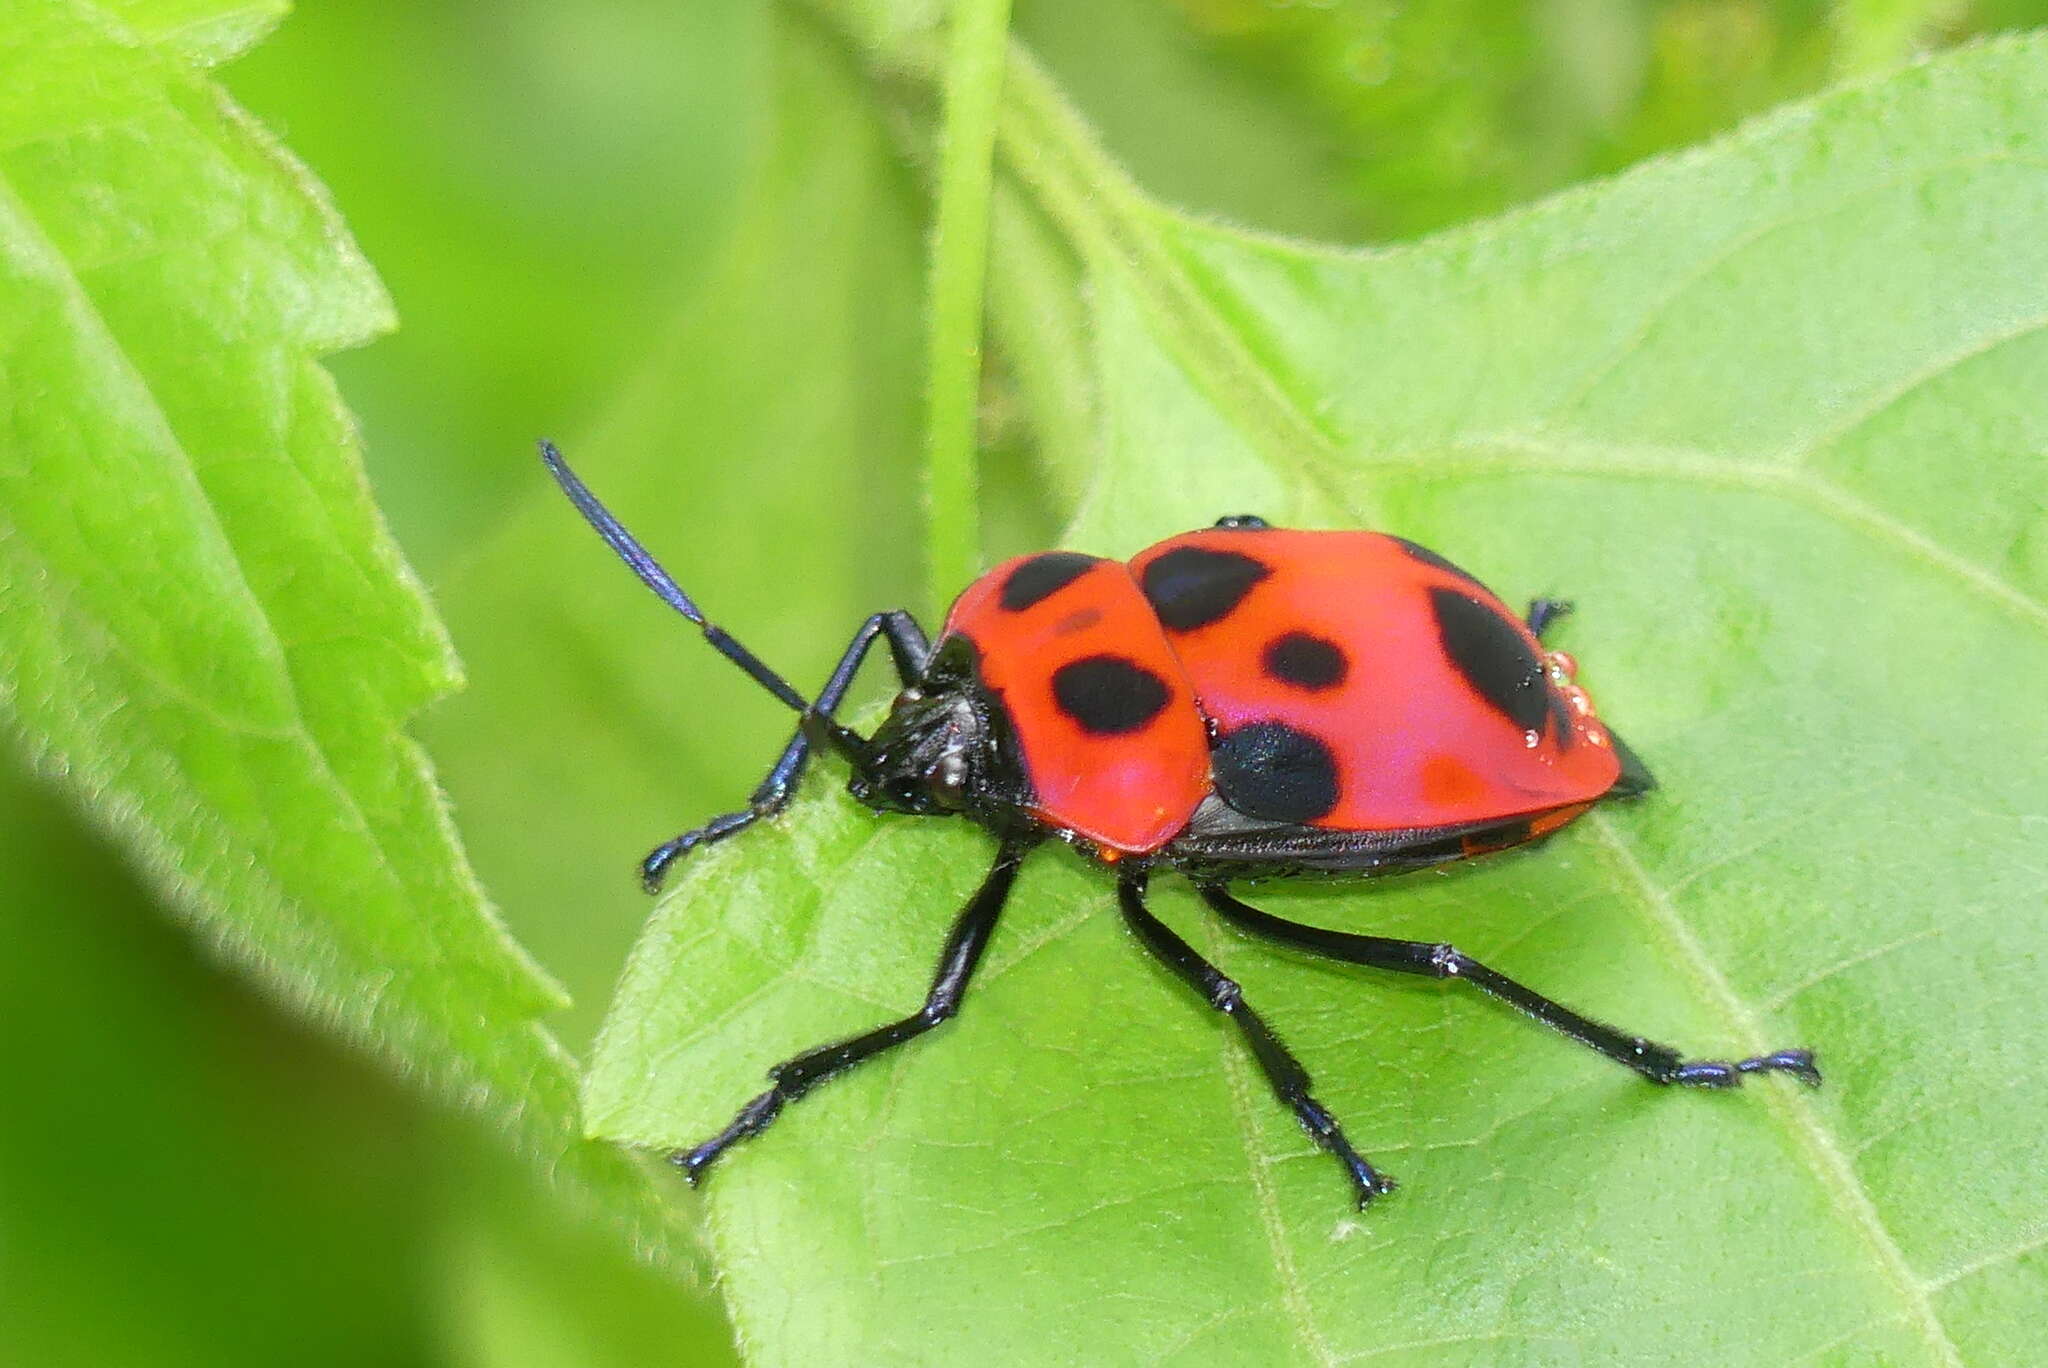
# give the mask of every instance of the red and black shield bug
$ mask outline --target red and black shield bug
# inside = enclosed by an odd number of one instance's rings
[[[724,1131],[671,1159],[693,1183],[734,1143],[760,1132],[816,1084],[929,1030],[955,1015],[1026,853],[1049,836],[1068,842],[1115,872],[1120,911],[1137,941],[1235,1023],[1279,1100],[1342,1166],[1359,1205],[1391,1189],[1312,1094],[1309,1074],[1223,974],[1147,910],[1143,896],[1152,871],[1178,871],[1236,929],[1331,958],[1396,972],[1462,980],[1656,1083],[1718,1088],[1773,1070],[1820,1082],[1811,1052],[1796,1048],[1734,1062],[1700,1061],[1576,1013],[1446,945],[1348,933],[1283,920],[1233,898],[1231,882],[1311,874],[1373,877],[1511,848],[1549,835],[1604,799],[1635,797],[1654,785],[1642,763],[1596,715],[1568,656],[1542,647],[1541,632],[1566,606],[1540,598],[1519,618],[1482,584],[1436,553],[1397,537],[1365,532],[1284,531],[1245,515],[1154,545],[1127,563],[1056,550],[995,567],[960,594],[934,642],[905,611],[877,613],[862,623],[815,700],[808,701],[700,610],[544,442],[543,460],[577,508],[632,570],[718,650],[799,715],[800,725],[747,805],[660,845],[641,866],[650,891],[680,856],[780,811],[814,750],[836,751],[851,767],[850,793],[879,812],[963,816],[989,829],[1000,847],[991,871],[949,931],[924,1006],[902,1019],[784,1060]],[[882,639],[904,687],[874,735],[865,738],[834,719],[864,658]]]

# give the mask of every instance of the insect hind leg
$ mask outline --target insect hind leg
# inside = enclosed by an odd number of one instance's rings
[[[1525,621],[1532,633],[1540,639],[1551,624],[1572,612],[1574,607],[1571,601],[1539,597],[1530,601]]]
[[[1505,976],[1447,944],[1402,940],[1326,929],[1279,918],[1235,899],[1219,885],[1203,884],[1198,891],[1211,908],[1232,925],[1248,933],[1327,958],[1410,974],[1464,981],[1557,1032],[1657,1083],[1712,1088],[1733,1087],[1749,1074],[1784,1072],[1816,1087],[1823,1080],[1811,1052],[1804,1049],[1781,1050],[1734,1062],[1685,1059],[1677,1050],[1593,1020]]]

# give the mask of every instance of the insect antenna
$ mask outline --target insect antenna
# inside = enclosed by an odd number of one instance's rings
[[[815,715],[810,703],[734,637],[706,618],[685,591],[605,507],[570,468],[554,443],[544,440],[538,444],[542,461],[576,508],[627,566],[668,605],[700,628],[708,643],[791,709],[808,718]]]

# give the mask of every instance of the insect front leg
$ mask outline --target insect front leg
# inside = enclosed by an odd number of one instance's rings
[[[946,940],[925,1003],[919,1011],[871,1031],[796,1055],[768,1070],[774,1085],[748,1102],[724,1130],[693,1149],[678,1151],[668,1156],[694,1187],[705,1170],[735,1143],[762,1132],[777,1119],[785,1105],[800,1098],[819,1083],[926,1032],[954,1016],[996,924],[1024,857],[1038,840],[1034,837],[1007,839],[983,884],[959,915]]]
[[[704,824],[686,831],[651,851],[641,863],[642,884],[650,893],[658,891],[671,865],[695,848],[722,840],[785,808],[814,749],[810,729],[801,723],[743,809],[722,814]],[[906,686],[916,680],[924,670],[930,649],[925,633],[907,611],[897,610],[869,616],[857,631],[810,709],[827,722],[844,700],[865,657],[878,636],[886,639],[897,675]]]

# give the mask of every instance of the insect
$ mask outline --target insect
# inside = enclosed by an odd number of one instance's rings
[[[903,610],[873,614],[861,624],[815,700],[807,700],[699,608],[546,444],[542,459],[580,512],[646,585],[700,629],[711,645],[799,715],[800,725],[746,805],[655,848],[641,868],[651,892],[678,858],[780,811],[813,754],[834,751],[851,766],[850,793],[878,812],[966,816],[996,836],[996,861],[948,933],[924,1005],[902,1019],[786,1059],[722,1132],[670,1157],[694,1185],[733,1144],[760,1133],[820,1082],[928,1032],[956,1014],[1026,854],[1049,837],[1064,840],[1114,872],[1120,914],[1140,944],[1234,1024],[1281,1104],[1342,1167],[1359,1207],[1392,1188],[1312,1093],[1309,1073],[1226,976],[1146,908],[1148,877],[1177,870],[1233,928],[1295,949],[1370,967],[1465,982],[1654,1082],[1720,1089],[1768,1071],[1821,1081],[1811,1051],[1793,1048],[1734,1062],[1699,1060],[1577,1013],[1447,945],[1344,932],[1283,920],[1235,898],[1230,884],[1288,875],[1388,875],[1516,847],[1552,834],[1602,800],[1633,797],[1654,787],[1649,771],[1596,714],[1567,655],[1541,646],[1542,632],[1568,605],[1538,598],[1520,618],[1479,582],[1431,550],[1383,533],[1286,531],[1245,515],[1159,543],[1125,563],[1062,550],[1018,558],[989,571],[958,596],[935,642]],[[903,686],[875,734],[864,738],[833,717],[876,641],[884,642]]]

